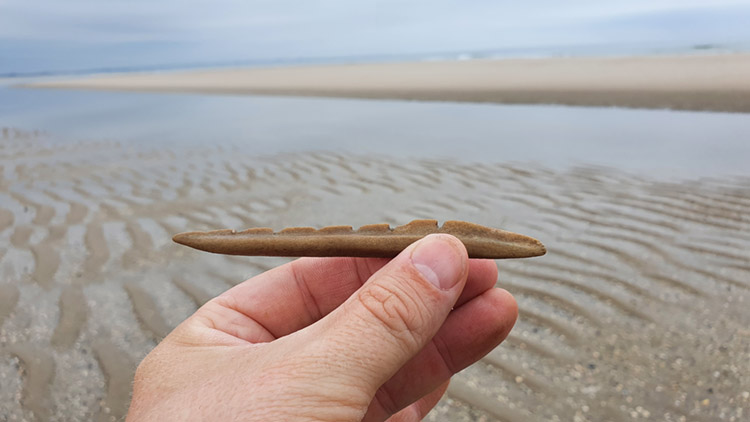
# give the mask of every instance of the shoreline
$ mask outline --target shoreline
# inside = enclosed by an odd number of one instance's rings
[[[69,89],[236,95],[257,95],[467,102],[511,104],[552,104],[578,106],[615,107],[730,112],[750,112],[750,54],[714,55],[516,59],[418,62],[406,63],[349,64],[282,67],[172,71],[148,73],[104,75],[21,84],[20,87]]]

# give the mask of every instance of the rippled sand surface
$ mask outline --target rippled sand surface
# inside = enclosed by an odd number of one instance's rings
[[[109,141],[62,142],[51,137],[5,129],[0,134],[0,410],[3,420],[118,420],[126,413],[134,367],[163,336],[204,302],[233,285],[285,261],[275,258],[220,256],[197,252],[170,242],[171,234],[200,229],[378,223],[402,224],[416,218],[463,219],[539,237],[549,247],[547,257],[501,262],[499,283],[518,298],[521,318],[506,342],[476,364],[455,377],[447,394],[428,420],[536,421],[557,420],[653,420],[682,421],[745,420],[750,414],[750,226],[750,177],[668,180],[593,166],[554,170],[531,164],[484,164],[444,160],[409,160],[395,156],[364,156],[319,152],[257,157],[238,149],[210,146],[181,150],[158,146],[131,146]]]

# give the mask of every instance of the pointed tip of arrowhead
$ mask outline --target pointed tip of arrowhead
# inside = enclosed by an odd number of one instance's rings
[[[528,237],[531,243],[530,253],[529,257],[543,256],[548,252],[544,244],[540,241],[534,238]]]
[[[532,237],[516,233],[498,230],[496,239],[500,241],[493,249],[496,256],[507,258],[526,258],[542,256],[546,254],[547,250],[542,242]]]
[[[172,241],[179,244],[185,244],[185,238],[184,234],[180,233],[180,234],[175,235],[172,237]]]
[[[177,234],[172,237],[173,242],[187,246],[192,246],[192,244],[191,240],[193,236],[192,236],[194,232],[184,232],[186,233],[181,233]]]
[[[203,250],[204,245],[208,245],[218,237],[222,237],[229,234],[235,234],[236,232],[231,229],[220,229],[222,230],[217,230],[202,232],[201,231],[185,232],[174,235],[172,239],[176,243],[190,247]]]
[[[504,245],[510,249],[510,257],[517,258],[526,258],[542,256],[546,254],[546,248],[543,243],[536,239],[525,235],[515,234],[516,235],[509,244]]]

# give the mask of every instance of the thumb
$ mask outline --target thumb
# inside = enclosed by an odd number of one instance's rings
[[[349,299],[325,319],[323,341],[336,365],[341,367],[340,376],[374,395],[378,388],[431,340],[443,323],[457,300],[466,282],[468,271],[468,257],[464,245],[455,237],[443,234],[436,234],[425,237],[411,245],[375,274]]]

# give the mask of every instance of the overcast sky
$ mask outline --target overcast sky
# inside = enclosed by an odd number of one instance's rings
[[[750,0],[507,0],[391,0],[369,1],[343,0],[160,0],[0,0],[0,74],[14,72],[60,71],[110,67],[130,67],[259,60],[485,50],[560,45],[645,43],[729,43],[750,41]]]

